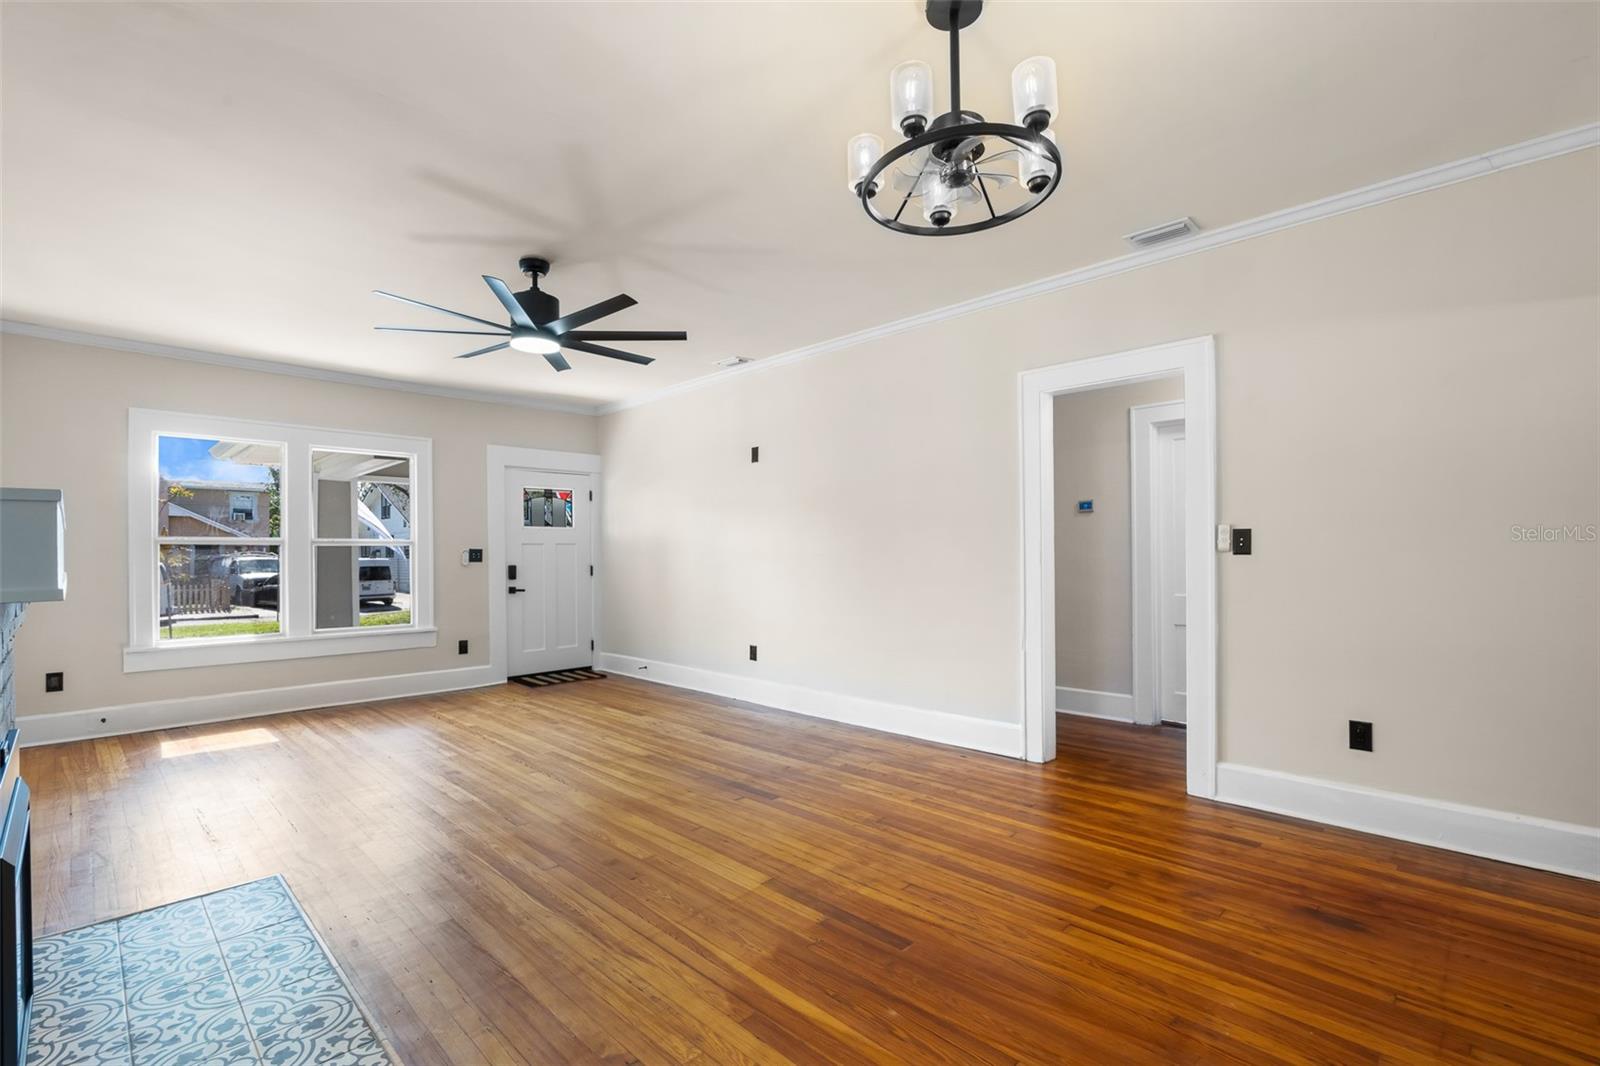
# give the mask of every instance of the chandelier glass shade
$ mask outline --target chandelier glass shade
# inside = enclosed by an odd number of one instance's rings
[[[871,133],[856,134],[847,144],[847,186],[870,218],[887,229],[915,235],[942,236],[975,232],[1018,219],[1044,202],[1060,183],[1064,168],[1051,123],[1059,112],[1054,61],[1042,56],[1022,60],[1011,74],[1012,123],[986,121],[981,114],[961,107],[959,33],[981,13],[982,0],[927,0],[928,23],[950,35],[950,109],[934,116],[934,76],[926,62],[909,61],[896,66],[889,77],[891,127],[905,139],[884,152],[882,139]]]

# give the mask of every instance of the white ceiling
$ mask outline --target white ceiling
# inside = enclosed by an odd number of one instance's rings
[[[1060,70],[1066,184],[1038,212],[1011,226],[961,239],[911,239],[872,226],[844,190],[844,142],[861,129],[887,134],[887,70],[902,58],[927,58],[947,94],[946,39],[926,26],[917,2],[864,4],[1,4],[0,209],[3,237],[0,313],[9,319],[219,352],[506,394],[614,402],[710,372],[719,357],[764,357],[1123,253],[1122,234],[1187,213],[1209,229],[1600,118],[1600,6],[1588,4],[991,4],[963,40],[965,105],[1007,119],[1009,69],[1021,57],[1049,53]],[[506,352],[460,363],[452,338],[374,333],[376,323],[452,327],[451,320],[369,296],[378,287],[488,318],[503,317],[478,275],[495,274],[522,289],[516,258],[533,252],[556,261],[546,285],[569,311],[625,290],[640,305],[590,328],[689,330],[688,344],[639,346],[659,360],[643,369],[576,354],[559,378],[538,357]]]

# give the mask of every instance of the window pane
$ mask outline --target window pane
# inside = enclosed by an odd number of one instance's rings
[[[556,488],[524,487],[523,492],[523,517],[525,527],[556,528],[570,528],[573,524],[573,491],[569,488]]]
[[[279,548],[269,545],[162,544],[157,547],[158,577],[158,637],[161,641],[200,638],[263,636],[279,632]]]
[[[315,554],[316,576],[316,624],[318,629],[350,628],[356,626],[410,625],[412,621],[410,549],[373,545],[351,546],[318,545]]]
[[[279,444],[162,435],[158,439],[158,535],[165,537],[276,537],[280,535],[279,493],[285,449]]]
[[[410,460],[405,456],[313,450],[312,463],[315,480],[315,537],[326,539],[410,540]]]

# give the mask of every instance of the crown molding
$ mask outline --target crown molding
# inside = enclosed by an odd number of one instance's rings
[[[676,384],[632,398],[599,405],[597,413],[608,414],[640,406],[926,326],[1170,261],[1516,167],[1600,146],[1600,122],[1548,135],[1271,213],[1162,245],[1100,262],[789,351]]]
[[[116,350],[218,366],[315,380],[332,383],[413,393],[444,398],[573,414],[592,415],[599,413],[596,405],[534,397],[522,397],[480,390],[436,385],[355,372],[205,351],[10,320],[0,320],[0,333],[32,337],[105,349]]]
[[[436,385],[367,374],[192,349],[9,320],[0,320],[0,332],[313,380],[555,412],[592,415],[614,413],[930,325],[1110,277],[1516,167],[1600,146],[1600,122],[1536,138],[1202,233],[1195,236],[1051,276],[788,351],[610,403],[591,404]]]

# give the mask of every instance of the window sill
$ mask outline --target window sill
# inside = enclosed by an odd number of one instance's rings
[[[438,630],[432,627],[407,627],[401,631],[325,633],[301,637],[272,636],[249,640],[222,638],[176,642],[150,647],[127,647],[123,654],[123,671],[127,673],[283,660],[431,647],[437,646]]]

